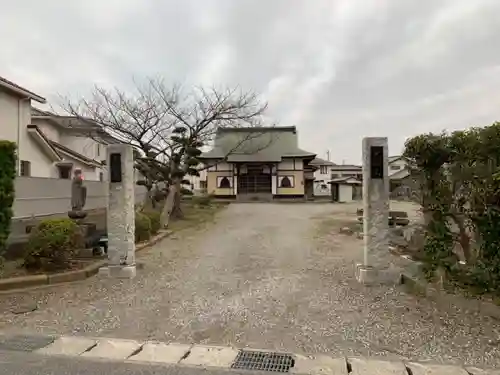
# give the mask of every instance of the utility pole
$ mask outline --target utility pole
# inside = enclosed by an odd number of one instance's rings
[[[327,157],[327,161],[330,161],[330,150],[327,150],[326,153]]]

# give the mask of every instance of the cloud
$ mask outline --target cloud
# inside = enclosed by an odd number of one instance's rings
[[[334,161],[359,162],[362,136],[389,136],[391,153],[399,153],[406,137],[423,132],[488,124],[498,119],[500,91],[500,49],[494,47],[498,44],[500,4],[497,0],[410,0],[406,1],[386,0],[275,0],[271,1],[241,0],[121,0],[73,2],[60,0],[45,2],[25,0],[22,7],[15,2],[3,3],[0,15],[0,36],[2,40],[0,59],[0,74],[43,95],[54,101],[58,94],[84,94],[93,85],[130,87],[132,79],[152,75],[162,75],[167,81],[193,84],[238,86],[261,93],[269,102],[268,118],[283,125],[296,125],[299,129],[301,147],[324,156],[329,149]]]

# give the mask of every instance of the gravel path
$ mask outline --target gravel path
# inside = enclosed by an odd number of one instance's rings
[[[320,352],[332,355],[372,355],[393,356],[500,367],[500,323],[487,316],[471,313],[455,306],[439,306],[433,302],[415,297],[393,287],[364,287],[355,282],[353,265],[362,258],[362,242],[354,237],[340,235],[335,227],[326,232],[320,224],[326,217],[351,218],[356,209],[352,205],[306,204],[232,204],[217,216],[216,223],[166,239],[139,258],[145,266],[134,281],[90,279],[76,284],[53,287],[14,296],[0,296],[0,330],[6,332],[34,332],[72,334],[231,345],[309,353]],[[19,300],[38,300],[39,310],[22,315],[14,315],[10,311]]]

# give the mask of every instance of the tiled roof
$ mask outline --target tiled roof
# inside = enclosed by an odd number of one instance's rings
[[[316,157],[316,158],[312,160],[309,164],[314,165],[320,166],[321,165],[333,166],[336,165],[336,164],[330,161],[329,161],[319,158]]]
[[[341,165],[336,165],[332,166],[332,169],[333,171],[338,170],[359,170],[361,173],[362,167],[358,165],[349,165],[343,164]]]
[[[49,140],[49,143],[56,149],[57,149],[61,150],[70,155],[78,159],[79,159],[88,164],[97,165],[101,165],[102,163],[93,159],[91,159],[55,141]]]
[[[261,162],[265,161],[274,162],[278,162],[287,157],[296,157],[313,158],[316,154],[300,149],[298,146],[297,132],[295,127],[257,127],[255,128],[230,128],[220,129],[216,135],[213,148],[209,151],[201,155],[201,159],[215,159],[226,158],[230,162],[249,162],[254,161]]]
[[[40,103],[45,103],[46,99],[38,95],[31,91],[24,88],[5,78],[0,76],[0,86],[4,88],[17,93],[31,99],[35,100]]]

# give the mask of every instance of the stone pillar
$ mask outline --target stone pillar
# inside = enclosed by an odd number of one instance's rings
[[[107,214],[108,252],[108,267],[102,268],[99,272],[105,276],[121,278],[130,278],[135,277],[136,273],[135,256],[135,189],[134,166],[133,148],[129,145],[119,144],[112,144],[108,146],[107,163],[109,174],[109,194]]]
[[[278,165],[276,162],[271,168],[271,186],[272,194],[274,197],[277,193],[277,181]]]
[[[363,264],[358,264],[357,269],[357,278],[360,283],[370,284],[381,280],[383,270],[389,266],[379,262],[379,258],[385,258],[389,249],[389,229],[388,225],[389,211],[389,189],[388,166],[388,139],[384,137],[368,137],[363,139],[362,147],[363,163],[363,222],[364,244],[364,259]]]

